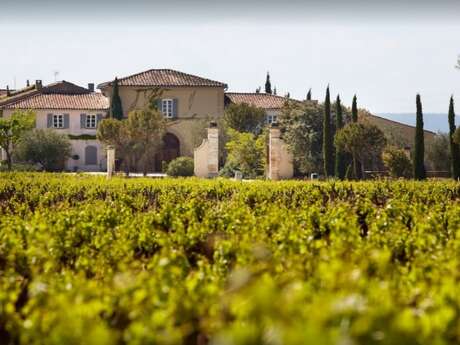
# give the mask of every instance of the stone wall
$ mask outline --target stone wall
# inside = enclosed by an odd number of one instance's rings
[[[288,150],[288,148],[281,138],[281,134],[279,129],[275,126],[270,127],[269,140],[269,145],[268,160],[269,160],[267,177],[272,180],[276,180],[289,179],[293,177],[294,173],[293,162],[293,158],[292,154]]]

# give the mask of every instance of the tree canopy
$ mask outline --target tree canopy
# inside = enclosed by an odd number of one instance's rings
[[[247,103],[237,104],[231,103],[225,110],[224,115],[224,122],[225,126],[232,129],[240,132],[244,132],[256,134],[260,134],[265,124],[266,116],[265,110],[256,107]]]
[[[349,123],[341,129],[336,132],[335,141],[336,148],[352,154],[353,158],[361,163],[361,171],[363,168],[363,162],[375,156],[381,156],[382,151],[386,144],[386,140],[383,132],[376,126],[365,123]],[[354,172],[355,176],[359,176],[359,174],[356,170],[358,169],[358,165],[354,161]]]
[[[71,144],[67,135],[59,133],[51,129],[36,129],[25,133],[18,142],[15,154],[18,160],[40,165],[44,171],[60,171],[64,170],[67,159],[71,157]]]
[[[5,151],[6,157],[6,163],[9,170],[11,170],[12,166],[12,155],[16,145],[22,136],[25,132],[29,131],[35,127],[35,113],[31,111],[15,111],[10,117],[6,118],[0,118],[0,147]]]
[[[127,172],[133,167],[137,167],[141,163],[143,172],[145,175],[153,161],[155,155],[161,147],[162,143],[162,138],[166,127],[166,123],[163,116],[156,108],[154,100],[152,100],[146,108],[134,110],[130,112],[127,119],[121,121],[113,119],[104,119],[98,127],[97,134],[97,139],[106,145],[110,145],[115,147],[118,157],[123,160],[124,167]]]

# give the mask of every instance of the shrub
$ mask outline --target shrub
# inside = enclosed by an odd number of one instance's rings
[[[388,169],[391,176],[394,177],[403,177],[407,178],[411,177],[412,169],[412,165],[411,161],[407,155],[404,150],[391,146],[387,146],[382,155],[382,159],[386,168]]]
[[[11,171],[22,172],[33,172],[41,170],[36,166],[37,165],[22,163],[14,163],[13,165],[12,163]],[[0,172],[4,172],[9,170],[6,162],[0,162]]]
[[[66,160],[71,157],[71,144],[67,136],[56,132],[50,129],[36,129],[24,134],[21,138],[18,144],[16,154],[16,158],[20,161],[26,162],[34,164],[38,164],[46,171],[59,171],[64,170],[65,166]]]
[[[176,177],[180,176],[184,177],[189,176],[193,176],[194,174],[194,161],[192,158],[188,157],[178,157],[169,163],[166,170],[166,174],[170,176],[174,176]]]
[[[220,175],[234,176],[233,170],[238,170],[242,172],[244,177],[249,178],[255,178],[264,175],[265,169],[265,160],[266,156],[265,152],[266,146],[266,139],[264,134],[257,136],[251,133],[243,133],[230,129],[228,132],[230,140],[225,144],[228,152],[227,160],[223,169],[225,173]]]

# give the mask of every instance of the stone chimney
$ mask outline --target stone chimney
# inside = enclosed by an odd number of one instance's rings
[[[36,89],[40,91],[41,90],[43,86],[42,84],[42,80],[36,80],[35,85],[36,85]]]
[[[88,83],[88,89],[90,92],[94,92],[95,88],[95,84],[93,83]]]

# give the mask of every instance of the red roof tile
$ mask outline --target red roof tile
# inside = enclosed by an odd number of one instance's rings
[[[244,103],[255,106],[259,108],[266,109],[281,109],[286,101],[289,100],[288,98],[269,94],[261,93],[225,93],[225,95],[230,102],[238,104]]]
[[[86,94],[79,94],[75,95],[67,94],[38,94],[3,105],[2,107],[6,109],[52,109],[75,110],[105,110],[109,108],[109,103],[106,97],[99,93],[88,93]]]
[[[146,71],[126,77],[118,79],[120,86],[143,86],[166,87],[219,87],[226,88],[227,84],[216,81],[169,69],[153,69]],[[98,85],[98,88],[103,88],[111,84],[112,81]]]

